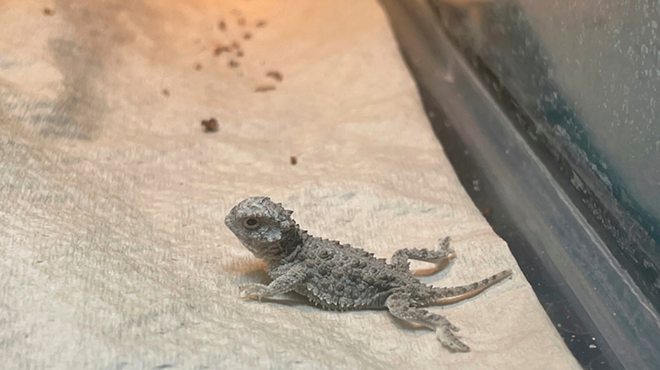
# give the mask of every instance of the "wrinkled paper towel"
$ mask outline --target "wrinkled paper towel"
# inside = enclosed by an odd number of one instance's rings
[[[400,55],[382,9],[375,0],[280,0],[276,1],[146,0],[3,0],[0,7],[0,360],[4,369],[314,369],[580,369],[545,314],[505,244],[491,229],[462,189],[428,123],[414,83]],[[238,300],[237,285],[248,281],[267,282],[262,265],[225,228],[223,218],[234,204],[251,195],[268,195],[294,211],[294,218],[314,235],[340,240],[387,257],[402,247],[433,248],[438,238],[451,234],[458,257],[446,270],[423,281],[444,286],[468,283],[512,267],[514,277],[460,304],[434,308],[462,329],[460,335],[473,352],[455,355],[442,348],[431,331],[406,326],[383,311],[337,313],[320,310],[300,300],[264,303]],[[216,118],[219,131],[205,133],[200,121]]]

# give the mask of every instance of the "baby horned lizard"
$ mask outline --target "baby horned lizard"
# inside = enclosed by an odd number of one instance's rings
[[[294,291],[306,297],[313,303],[325,309],[336,310],[387,309],[394,317],[435,330],[437,339],[445,346],[452,350],[465,352],[471,350],[452,333],[459,330],[443,316],[432,313],[422,308],[434,304],[452,302],[475,295],[512,274],[506,270],[475,283],[457,287],[441,288],[425,285],[415,278],[409,268],[408,259],[430,262],[438,266],[456,256],[449,245],[450,238],[441,239],[435,251],[424,249],[400,249],[394,253],[389,264],[383,259],[376,259],[373,254],[349,245],[312,236],[302,229],[291,217],[292,211],[286,210],[266,197],[252,197],[246,199],[234,207],[226,217],[225,224],[253,254],[267,263],[269,276],[274,280],[268,285],[248,284],[240,286],[240,298],[259,299]]]

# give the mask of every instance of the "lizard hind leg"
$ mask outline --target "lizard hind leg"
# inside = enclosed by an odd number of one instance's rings
[[[426,304],[445,304],[454,303],[474,296],[512,275],[512,270],[505,270],[496,274],[477,282],[471,284],[460,286],[439,288],[433,287],[427,298],[421,301]]]
[[[416,307],[410,304],[410,296],[405,293],[395,293],[387,299],[386,305],[391,315],[406,322],[423,326],[435,331],[436,337],[442,345],[454,351],[461,352],[469,352],[470,348],[455,336],[452,332],[460,330],[452,324],[443,316],[432,313],[424,309]]]
[[[455,258],[455,252],[450,246],[451,237],[449,237],[439,240],[438,244],[434,250],[422,249],[415,248],[411,249],[406,248],[395,251],[391,259],[391,263],[396,269],[405,271],[409,270],[409,264],[408,260],[415,260],[432,263],[432,264],[436,265],[432,268],[412,271],[413,275],[420,276],[427,276],[438,272],[450,259]]]

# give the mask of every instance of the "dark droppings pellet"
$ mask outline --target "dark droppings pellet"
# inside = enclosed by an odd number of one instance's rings
[[[283,80],[283,76],[280,72],[276,71],[270,71],[268,72],[267,72],[266,76],[274,79],[279,82]]]
[[[202,120],[201,124],[204,128],[205,133],[217,132],[219,130],[219,126],[218,122],[215,118],[211,118],[207,120]]]
[[[214,50],[214,55],[217,56],[218,56],[225,52],[230,52],[231,50],[229,46],[217,46]]]
[[[296,156],[291,156],[290,159],[290,164],[292,165],[296,165],[298,161]]]
[[[257,92],[266,92],[271,91],[276,89],[276,87],[272,85],[260,85],[262,86],[257,86],[254,91]]]

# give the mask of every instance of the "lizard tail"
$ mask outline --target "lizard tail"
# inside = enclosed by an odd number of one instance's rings
[[[471,284],[461,286],[438,288],[434,287],[430,293],[429,300],[424,303],[431,304],[447,304],[457,302],[474,296],[480,293],[499,282],[512,275],[512,270],[505,270],[482,280]]]

